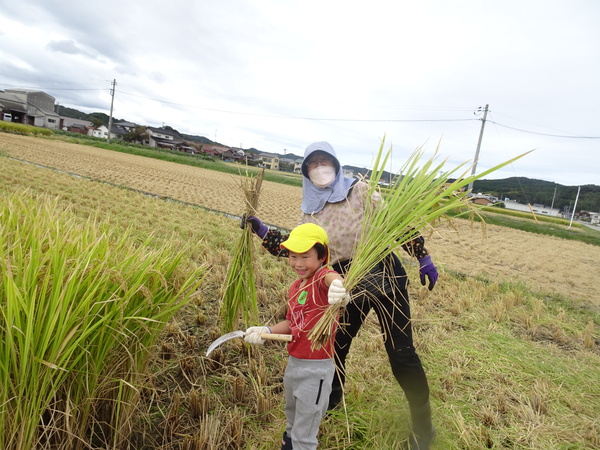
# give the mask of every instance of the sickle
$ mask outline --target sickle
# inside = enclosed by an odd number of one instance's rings
[[[227,341],[236,338],[240,338],[245,336],[245,332],[240,330],[238,331],[234,331],[221,336],[211,343],[206,353],[207,358],[211,352],[217,347]],[[292,335],[288,334],[261,333],[260,335],[261,339],[266,340],[286,341],[289,342],[293,340]]]

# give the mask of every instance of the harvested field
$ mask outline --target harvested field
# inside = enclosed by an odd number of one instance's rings
[[[480,225],[457,219],[453,227],[442,225],[427,239],[427,246],[438,266],[448,270],[501,282],[521,282],[536,291],[557,293],[565,297],[600,304],[600,299],[597,293],[597,279],[600,272],[600,248],[588,244],[539,235],[492,225],[486,227],[485,237]],[[239,186],[239,176],[167,162],[54,140],[12,135],[2,133],[0,137],[0,150],[9,156],[59,170],[193,204],[236,215],[244,211]],[[301,188],[264,181],[259,206],[259,217],[267,223],[291,229],[297,222],[301,197]]]
[[[439,226],[427,241],[427,246],[440,266],[446,269],[501,282],[524,283],[530,290],[558,294],[564,297],[588,301],[600,306],[600,297],[598,293],[598,276],[600,272],[600,248],[589,244],[530,233],[500,226],[488,225],[484,231],[479,223],[472,224],[465,220],[454,221],[455,229],[447,225]]]
[[[160,196],[167,197],[218,211],[236,215],[242,214],[245,209],[240,191],[241,177],[216,171],[209,170],[82,145],[67,143],[61,141],[14,135],[2,133],[0,137],[0,149],[9,156],[58,170]],[[295,225],[299,216],[298,206],[301,200],[301,191],[295,187],[265,181],[261,190],[260,209],[264,220],[289,229]],[[275,218],[286,218],[276,223]]]

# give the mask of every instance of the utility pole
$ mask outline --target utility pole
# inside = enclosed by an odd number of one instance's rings
[[[479,156],[482,139],[485,125],[489,106],[490,105],[486,104],[484,110],[482,122],[476,151],[472,170],[471,175],[473,176],[476,172],[477,165]],[[473,181],[468,186],[468,191],[471,191],[473,187]],[[478,108],[479,111],[482,108]]]
[[[576,210],[576,208],[580,192],[580,186],[578,186],[578,189],[576,197],[575,202],[571,216],[570,223],[568,227],[567,226],[567,230],[571,228]]]
[[[107,143],[110,143],[111,132],[112,128],[113,118],[113,113],[114,97],[115,93],[116,79],[113,79],[112,84],[111,82],[112,87],[111,92],[111,102],[109,119]]]
[[[557,189],[556,185],[555,188],[554,193],[551,205],[551,210],[550,214],[552,214],[554,202],[555,200]]]

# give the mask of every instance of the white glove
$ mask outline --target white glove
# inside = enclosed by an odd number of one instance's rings
[[[328,304],[333,305],[346,306],[350,300],[350,296],[345,289],[341,280],[335,278],[332,282],[329,288],[328,295]]]
[[[266,333],[271,333],[271,331],[268,327],[264,326],[255,326],[253,327],[249,327],[245,332],[244,341],[251,344],[260,345],[264,344],[265,341],[260,337],[261,334]]]

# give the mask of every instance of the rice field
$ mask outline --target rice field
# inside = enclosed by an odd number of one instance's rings
[[[410,277],[415,339],[431,385],[434,421],[438,430],[438,449],[512,448],[521,449],[591,449],[600,447],[600,322],[596,279],[600,271],[599,247],[492,226],[484,233],[479,224],[456,220],[453,226],[440,226],[426,240],[441,273],[437,287],[430,292],[418,283],[417,265],[404,258]],[[208,344],[220,334],[219,309],[233,247],[240,234],[238,220],[207,212],[197,205],[236,215],[244,211],[239,181],[233,176],[53,140],[0,134],[0,193],[5,200],[9,195],[44,195],[82,221],[97,215],[115,231],[127,230],[135,239],[159,250],[167,245],[175,251],[185,250],[190,270],[207,267],[199,293],[167,323],[152,350],[146,371],[138,381],[139,401],[128,425],[130,449],[275,449],[285,425],[281,379],[285,365],[284,348],[278,343],[265,344],[264,348],[248,347],[239,340],[229,342],[204,359]],[[353,345],[348,362],[347,411],[333,414],[322,425],[320,449],[398,449],[405,441],[409,418],[405,401],[391,375],[375,318],[371,316]],[[255,274],[261,323],[273,323],[283,317],[287,287],[292,278],[285,261],[279,261],[257,248]],[[258,215],[269,223],[288,228],[295,226],[301,195],[300,189],[263,181]],[[170,202],[138,191],[185,202]]]
[[[480,276],[502,282],[519,282],[541,291],[600,304],[600,296],[597,291],[597,271],[588,269],[600,267],[600,250],[592,245],[529,233],[498,226],[487,226],[462,220],[456,220],[450,225],[437,226],[435,232],[427,233],[427,246],[439,266],[472,276]],[[203,169],[59,141],[7,134],[0,135],[0,151],[11,157],[96,180],[238,216],[245,211],[244,196],[240,194],[241,177]],[[301,188],[264,181],[260,197],[259,216],[266,223],[289,229],[297,224],[301,199]]]
[[[214,210],[237,215],[241,215],[245,210],[244,197],[239,195],[240,177],[215,171],[198,168],[91,147],[54,140],[43,140],[33,137],[6,134],[2,133],[0,143],[0,149],[12,157],[69,173],[151,194],[205,207]],[[297,223],[299,217],[298,206],[301,200],[301,192],[298,188],[265,181],[261,194],[261,212],[265,220],[282,227],[291,228]]]

